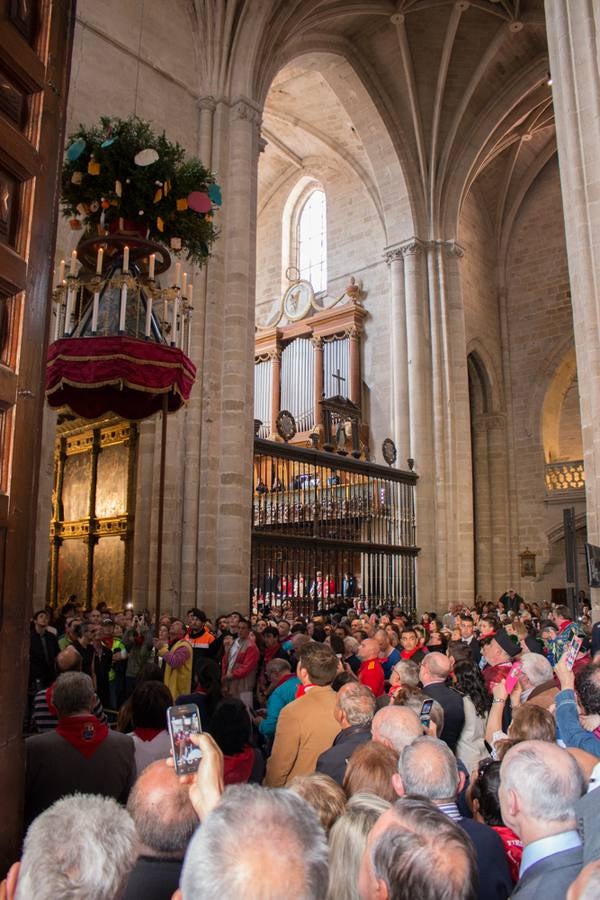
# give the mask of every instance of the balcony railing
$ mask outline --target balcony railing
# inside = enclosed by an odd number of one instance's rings
[[[576,492],[583,492],[585,488],[585,473],[583,460],[569,460],[571,461],[554,462],[545,465],[545,476],[546,494],[548,497],[557,498],[566,495],[570,495]]]

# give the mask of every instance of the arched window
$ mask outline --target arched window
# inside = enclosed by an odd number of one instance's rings
[[[310,194],[303,205],[298,219],[297,232],[297,267],[300,272],[300,277],[311,282],[315,293],[326,291],[327,287],[327,257],[326,202],[325,193],[319,189],[315,189]]]

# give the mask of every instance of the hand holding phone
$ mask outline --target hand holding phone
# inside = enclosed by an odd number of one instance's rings
[[[421,723],[424,728],[429,728],[431,719],[431,710],[433,706],[433,699],[427,699],[423,701],[423,702],[419,716]]]
[[[169,707],[167,711],[167,720],[175,769],[178,775],[192,774],[198,770],[202,753],[199,748],[191,739],[192,734],[196,735],[202,733],[199,710],[196,704]]]
[[[583,638],[579,636],[574,635],[567,645],[565,652],[565,661],[567,667],[571,672],[583,642]]]

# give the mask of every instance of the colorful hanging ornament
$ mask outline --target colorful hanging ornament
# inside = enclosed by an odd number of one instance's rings
[[[108,209],[110,205],[110,202],[104,198],[101,198],[101,205],[102,209]]]
[[[177,211],[181,212],[186,210],[188,207],[188,203],[187,198],[178,198],[176,201],[176,205]]]
[[[89,175],[96,176],[100,174],[101,168],[100,163],[93,159],[90,159],[87,170]]]
[[[145,167],[154,163],[160,158],[158,153],[155,149],[147,148],[135,154],[134,163],[138,166]]]
[[[83,177],[83,172],[79,170],[72,172],[71,183],[77,185],[81,185]]]
[[[163,196],[162,188],[160,188],[155,192],[154,196],[153,201],[155,204],[161,201]]]
[[[170,180],[166,179],[164,183],[163,190],[165,198],[169,193],[171,189],[171,184]]]
[[[162,233],[164,230],[164,223],[163,219],[159,216],[156,220],[157,229]]]
[[[78,159],[86,148],[86,140],[80,139],[71,144],[68,148],[66,152],[67,159],[70,161],[74,161]]]
[[[102,149],[105,149],[109,147],[114,143],[116,139],[114,138],[107,138],[100,145]]]
[[[82,229],[82,225],[79,219],[75,218],[74,218],[69,221],[70,226],[72,230],[80,230]]]
[[[170,245],[171,249],[178,251],[180,251],[182,247],[182,243],[181,238],[177,237],[172,237],[170,240]]]
[[[97,201],[93,201],[89,204],[89,208],[90,212],[95,213],[99,210],[100,206],[100,205]]]
[[[189,208],[196,212],[203,213],[211,211],[212,207],[211,201],[209,195],[203,192],[195,191],[188,195],[187,200]]]
[[[219,185],[215,184],[210,184],[208,188],[208,194],[211,200],[215,205],[220,206],[222,203],[222,198],[221,189]]]
[[[115,181],[115,186],[114,191],[116,195],[119,199],[122,195],[122,185],[119,179]]]

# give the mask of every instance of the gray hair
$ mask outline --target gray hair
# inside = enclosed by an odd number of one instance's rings
[[[93,704],[94,690],[93,682],[89,675],[79,672],[65,672],[57,677],[52,697],[52,701],[58,713],[59,718],[75,714],[84,710],[91,710]]]
[[[389,705],[379,710],[374,717],[372,727],[373,739],[381,743],[387,743],[401,755],[404,748],[423,735],[423,726],[417,714],[412,710],[404,706]]]
[[[371,724],[375,709],[375,697],[370,689],[359,683],[354,683],[350,682],[340,688],[338,695],[338,703],[340,708],[350,725],[355,725],[366,726]]]
[[[355,637],[348,636],[343,639],[344,650],[347,655],[351,655],[356,654],[359,646],[359,642]]]
[[[338,819],[331,829],[329,837],[329,884],[327,900],[356,900],[360,866],[370,830],[382,814],[391,808],[391,804],[376,795],[360,792],[351,797],[344,812]]]
[[[92,795],[75,794],[59,800],[35,819],[26,835],[18,879],[15,900],[55,900],[59,897],[65,900],[112,900],[121,894],[135,861],[137,836],[131,816],[114,799]]]
[[[165,760],[159,760],[146,767],[138,778],[132,790],[127,803],[127,808],[133,820],[140,840],[147,846],[159,854],[184,852],[199,823],[198,817],[190,801],[188,786],[181,784],[173,769],[167,767]]]
[[[417,799],[405,799],[394,805],[395,821],[381,834],[370,849],[375,877],[385,883],[390,900],[410,900],[416,896],[421,900],[475,900],[478,894],[477,862],[471,841],[459,826],[427,800]]]
[[[253,784],[231,786],[226,790],[219,804],[196,831],[186,854],[180,881],[183,900],[220,900],[224,897],[243,897],[247,900],[272,900],[284,893],[299,900],[322,900],[327,891],[327,845],[324,832],[313,809],[305,801],[290,790],[282,789],[269,790]],[[286,872],[286,887],[272,880],[275,866]],[[267,835],[269,839],[257,844],[259,835]]]
[[[445,743],[435,737],[423,736],[404,748],[398,762],[398,771],[406,794],[416,795],[435,801],[454,799],[458,791],[459,778],[456,758]]]
[[[267,663],[266,668],[266,673],[269,678],[274,674],[282,675],[284,672],[289,673],[291,670],[291,665],[287,660],[280,658],[274,658]]]
[[[393,671],[397,672],[398,675],[403,686],[411,688],[416,688],[419,683],[419,667],[413,660],[408,660],[400,659],[393,667]]]
[[[522,659],[522,672],[529,680],[534,687],[551,680],[553,676],[552,666],[546,657],[538,653],[531,652],[523,654]]]
[[[545,741],[522,741],[508,751],[502,761],[500,773],[501,780],[500,789],[501,802],[507,791],[513,790],[519,797],[524,814],[545,822],[567,822],[576,818],[575,805],[584,791],[584,783],[578,764],[568,751]]]

